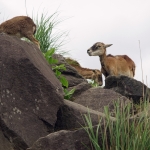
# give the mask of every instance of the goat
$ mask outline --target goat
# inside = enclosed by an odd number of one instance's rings
[[[39,41],[35,39],[36,38],[32,35],[34,35],[36,31],[36,26],[32,19],[30,17],[26,16],[19,16],[15,17],[2,23],[1,25],[0,23],[0,33],[4,32],[5,33],[9,35],[11,35],[16,36],[20,38],[25,37],[34,43],[40,48],[40,46]]]
[[[111,46],[113,44],[105,44],[100,42],[96,42],[92,47],[87,50],[87,52],[89,55],[90,56],[98,56],[100,57],[101,69],[102,74],[106,77],[110,75],[118,76],[120,75],[124,75],[133,78],[135,74],[135,64],[131,58],[130,58],[126,55],[118,55],[114,56],[110,54],[108,55],[106,55],[106,48]]]
[[[81,66],[77,61],[70,58],[65,58],[66,62],[76,69],[77,72],[86,79],[92,79],[93,80],[100,86],[103,84],[102,75],[101,71],[97,69],[93,69],[85,68],[81,67]]]

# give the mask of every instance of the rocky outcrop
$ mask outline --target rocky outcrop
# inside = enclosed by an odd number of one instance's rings
[[[50,134],[45,137],[40,138],[39,140],[35,142],[31,148],[27,149],[28,150],[85,150],[90,149],[90,150],[94,149],[88,135],[84,129],[80,129],[73,131],[69,131],[63,130]],[[101,140],[102,142],[102,138],[100,133],[99,136],[99,145],[102,145]],[[94,129],[95,131],[97,127],[95,127]],[[102,129],[104,131],[102,126],[101,130]],[[109,145],[109,140],[108,143]]]
[[[108,89],[109,89],[113,90],[118,93],[119,93],[124,96],[125,96],[130,99],[133,100],[134,103],[138,103],[142,100],[148,100],[149,102],[150,98],[150,89],[144,84],[143,83],[132,78],[130,78],[126,76],[117,76],[119,77],[114,76],[110,76],[105,79],[105,87],[103,88]]]
[[[130,100],[120,94],[108,89],[104,89],[100,87],[95,87],[97,88],[91,88],[87,90],[78,96],[76,98],[74,101],[75,102],[89,108],[100,112],[104,112],[104,106],[108,106],[110,112],[112,112],[114,109],[114,103],[118,101],[121,101],[119,102],[124,104],[126,103],[130,103]]]
[[[124,76],[116,77],[110,77],[106,78],[105,88],[100,87],[94,88],[81,76],[77,72],[75,69],[65,62],[64,58],[60,55],[54,55],[55,58],[59,60],[57,64],[65,64],[67,69],[61,73],[69,80],[69,89],[75,88],[76,90],[73,95],[72,101],[64,100],[63,96],[64,96],[63,90],[59,81],[55,76],[50,66],[46,61],[41,52],[34,44],[23,41],[15,37],[9,36],[4,34],[0,34],[0,109],[0,150],[68,150],[80,150],[93,149],[87,133],[83,128],[86,126],[85,120],[85,115],[90,115],[94,131],[95,131],[100,120],[101,131],[99,134],[99,144],[101,144],[101,135],[103,132],[104,123],[106,116],[104,113],[104,106],[108,106],[111,113],[114,109],[114,102],[119,101],[121,106],[132,101],[127,98],[132,98],[133,102],[137,102],[141,97],[143,92],[142,88],[143,86],[147,94],[150,89],[138,81]],[[109,120],[113,121],[117,119],[111,116]],[[109,133],[107,138],[109,142]],[[147,98],[149,98],[148,94]]]
[[[11,37],[4,34],[0,34],[0,97],[0,133],[3,134],[2,139],[0,139],[0,145],[3,145],[3,141],[7,141],[14,149],[25,149],[30,146],[40,137],[45,136],[49,133],[53,131],[54,126],[57,119],[57,112],[63,104],[63,91],[60,83],[55,76],[53,72],[50,68],[43,55],[39,49],[34,45],[21,40],[15,37]]]
[[[82,105],[66,100],[64,100],[64,104],[59,110],[57,116],[57,121],[55,125],[55,131],[62,130],[73,130],[83,127],[81,126],[85,126],[85,115],[90,115],[91,119],[92,119],[92,123],[93,125],[97,125],[99,123],[100,119],[106,119],[106,115],[103,113],[99,111],[95,111],[94,109],[91,109]],[[112,121],[115,121],[115,119],[114,117],[110,117]]]
[[[89,114],[92,121],[93,129],[94,133],[95,133],[97,129],[97,125],[101,119],[101,124],[98,139],[99,137],[99,144],[101,147],[102,143],[102,135],[105,130],[106,130],[106,126],[104,125],[104,121],[106,117],[107,116],[103,113],[96,111],[90,109],[79,104],[66,100],[64,100],[64,106],[61,107],[58,113],[58,119],[56,123],[56,127],[55,132],[48,135],[44,137],[42,137],[38,140],[29,148],[27,150],[76,150],[81,150],[94,149],[88,135],[86,131],[83,127],[87,126],[84,115],[89,116]],[[116,121],[115,117],[110,117],[111,122],[112,121]],[[106,132],[107,136],[109,137],[109,133],[110,132]],[[109,138],[108,139],[108,145],[109,143]]]

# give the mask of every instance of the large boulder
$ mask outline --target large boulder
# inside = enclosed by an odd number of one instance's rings
[[[23,41],[16,37],[9,36],[5,34],[0,34],[0,136],[3,138],[0,138],[0,148],[7,150],[11,150],[10,145],[12,146],[12,149],[19,150],[23,150],[30,146],[40,137],[45,136],[49,133],[53,132],[54,127],[57,119],[57,112],[63,104],[63,91],[61,85],[59,81],[55,76],[49,65],[46,61],[41,52],[33,43]],[[6,146],[2,144],[5,143],[11,143]]]
[[[55,76],[53,71],[51,70],[51,66],[47,63],[40,50],[32,43],[26,42],[21,40],[16,37],[11,37],[4,34],[0,34],[0,112],[0,150],[50,150],[67,150],[65,149],[77,150],[92,149],[88,135],[83,128],[85,125],[85,115],[90,115],[95,131],[97,127],[96,125],[101,121],[102,132],[106,122],[106,116],[104,113],[104,106],[108,106],[111,113],[114,109],[114,102],[119,101],[122,107],[123,105],[131,102],[127,97],[131,98],[135,101],[138,101],[141,97],[143,92],[142,87],[144,87],[146,98],[149,98],[149,88],[135,80],[124,76],[116,77],[110,77],[106,78],[105,88],[104,89],[100,87],[94,88],[81,76],[78,73],[75,69],[65,62],[65,59],[60,55],[54,55],[53,57],[59,60],[58,64],[65,64],[67,69],[61,73],[69,80],[69,86],[68,90],[75,88],[76,90],[74,93],[72,98],[73,102],[63,99],[63,90],[59,81]],[[116,118],[111,116],[110,121],[116,121]],[[101,133],[99,133],[99,138],[101,138]]]
[[[106,115],[104,113],[97,111],[91,109],[82,105],[66,100],[64,100],[64,105],[60,107],[60,108],[57,115],[57,121],[55,125],[55,131],[62,130],[74,130],[78,128],[83,128],[81,127],[85,126],[85,115],[88,116],[90,115],[92,122],[93,125],[97,125],[98,124],[100,119],[105,119],[106,117]],[[110,117],[112,121],[115,121],[115,119],[114,117]]]
[[[100,112],[104,112],[104,106],[108,106],[110,112],[112,112],[114,110],[114,106],[115,102],[119,101],[121,105],[122,104],[125,104],[130,103],[130,100],[118,93],[112,90],[106,89],[104,89],[100,87],[95,87],[97,88],[91,88],[87,90],[84,92],[82,92],[79,96],[78,95],[74,101],[75,102],[89,108]]]
[[[90,84],[86,82],[81,82],[81,83],[75,86],[68,88],[68,92],[69,91],[73,89],[75,89],[75,90],[70,99],[72,101],[74,101],[76,98],[77,97],[84,92],[89,89],[92,88],[91,84]]]
[[[85,150],[89,149],[92,150],[94,149],[88,135],[84,129],[78,129],[80,130],[70,131],[62,130],[58,132],[52,133],[46,136],[47,137],[42,137],[34,143],[32,147],[31,147],[26,150]],[[102,138],[99,131],[99,144],[102,145]],[[109,138],[107,144],[108,144],[108,148],[110,145]],[[102,149],[102,146],[101,147]]]
[[[94,133],[96,133],[98,123],[100,125],[98,139],[99,137],[99,145],[102,146],[102,133],[103,135],[105,131],[105,135],[107,135],[108,142],[108,146],[110,145],[109,140],[109,134],[110,133],[106,132],[106,128],[107,128],[105,124],[106,122],[106,115],[103,113],[93,110],[90,109],[79,104],[66,100],[64,100],[64,104],[60,109],[58,112],[58,119],[55,125],[55,132],[48,135],[40,138],[29,148],[26,150],[86,150],[88,146],[89,149],[93,149],[92,144],[90,140],[89,134],[85,131],[85,127],[87,130],[87,123],[84,116],[85,114],[87,118],[91,119],[92,124]],[[116,121],[116,118],[112,117],[110,117],[110,121]]]
[[[141,82],[129,77],[125,76],[110,76],[105,79],[105,87],[103,88],[108,89],[109,89],[113,90],[118,93],[119,93],[124,96],[125,96],[130,99],[132,99],[134,103],[138,103],[142,100],[150,100],[150,90],[146,85]]]

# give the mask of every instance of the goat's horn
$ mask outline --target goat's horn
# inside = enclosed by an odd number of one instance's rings
[[[114,44],[106,44],[105,47],[106,48],[111,46],[112,45]]]

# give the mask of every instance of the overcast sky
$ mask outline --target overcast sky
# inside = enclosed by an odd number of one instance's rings
[[[68,49],[71,57],[79,61],[82,67],[90,68],[95,69],[100,69],[101,67],[98,57],[94,56],[88,56],[87,49],[92,46],[96,42],[102,42],[106,44],[114,44],[107,49],[107,54],[119,55],[120,54],[125,54],[132,58],[136,65],[135,79],[142,82],[142,71],[143,73],[143,78],[146,85],[150,86],[150,61],[149,57],[150,51],[150,0],[26,0],[26,8],[25,5],[25,0],[0,0],[0,23],[15,16],[26,15],[26,11],[31,18],[33,13],[37,15],[37,12],[41,16],[41,13],[46,12],[50,15],[57,11],[61,12],[60,13],[59,17],[68,18],[59,26],[60,30],[69,31],[68,41],[65,47],[67,51]],[[142,65],[141,61],[140,56],[142,57]],[[140,47],[141,49],[141,56],[140,53]]]

